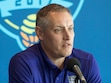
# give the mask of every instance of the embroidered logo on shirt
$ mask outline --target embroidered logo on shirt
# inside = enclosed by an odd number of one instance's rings
[[[69,83],[76,83],[80,83],[80,80],[77,80],[76,76],[72,75],[73,76],[68,76],[68,79]],[[77,82],[77,81],[78,81],[79,82]]]

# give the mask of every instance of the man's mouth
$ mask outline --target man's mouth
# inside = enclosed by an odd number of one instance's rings
[[[65,43],[64,42],[63,47],[68,47],[72,45],[69,43]]]

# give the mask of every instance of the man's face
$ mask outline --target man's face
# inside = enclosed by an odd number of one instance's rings
[[[48,55],[52,57],[58,58],[63,57],[69,56],[72,52],[73,45],[74,33],[73,27],[74,27],[72,18],[70,14],[66,12],[51,12],[49,18],[50,16],[50,23],[49,25],[43,33],[43,35],[42,46],[46,53]]]

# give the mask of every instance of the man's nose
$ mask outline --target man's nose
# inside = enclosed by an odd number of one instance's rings
[[[70,40],[71,33],[67,30],[64,30],[63,39],[66,40]]]

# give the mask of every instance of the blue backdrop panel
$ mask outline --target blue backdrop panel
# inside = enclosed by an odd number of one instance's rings
[[[65,0],[0,0],[0,83],[8,83],[8,68],[9,62],[12,56],[13,56],[18,52],[22,51],[23,50],[30,46],[30,45],[35,43],[39,41],[35,38],[34,26],[35,20],[35,13],[42,7],[48,4],[53,3],[58,3],[65,6],[66,7],[68,7],[71,11],[75,25],[75,35],[74,47],[77,48],[81,49],[87,52],[89,52],[93,54],[98,64],[100,71],[103,83],[111,83],[110,76],[111,64],[110,66],[111,52],[111,6],[111,0]]]

